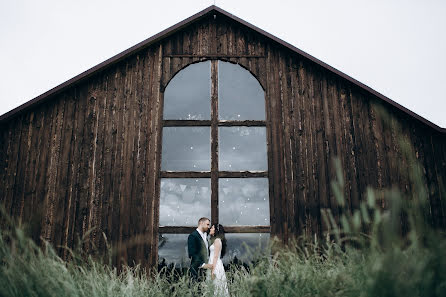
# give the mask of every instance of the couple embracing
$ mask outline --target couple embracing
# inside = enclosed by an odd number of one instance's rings
[[[190,234],[188,238],[188,253],[191,260],[190,271],[192,279],[196,281],[203,281],[205,277],[204,274],[206,274],[206,280],[212,280],[214,285],[216,295],[221,296],[229,296],[229,294],[225,272],[221,258],[224,256],[227,246],[223,227],[219,224],[210,226],[210,220],[204,217],[199,219],[197,229]],[[207,232],[209,232],[210,240],[207,237]]]

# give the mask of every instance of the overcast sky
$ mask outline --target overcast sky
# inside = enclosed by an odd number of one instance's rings
[[[446,0],[440,0],[283,0],[255,1],[235,0],[216,0],[216,5],[229,12],[280,38],[365,84],[441,127],[446,127],[446,101],[444,89],[446,85]],[[79,0],[75,1],[55,0],[0,0],[0,115],[5,113],[145,39],[213,4],[214,0],[179,0],[151,1]]]

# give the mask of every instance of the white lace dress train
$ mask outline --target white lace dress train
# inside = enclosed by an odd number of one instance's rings
[[[215,290],[215,296],[221,296],[230,297],[227,282],[227,280],[224,268],[222,261],[220,257],[221,255],[221,251],[220,251],[216,265],[214,273],[215,275],[213,282]],[[215,246],[216,245],[212,244],[209,249],[210,250],[209,263],[209,264],[213,264],[214,254],[215,250]],[[207,276],[208,280],[211,280],[211,270],[207,270]]]

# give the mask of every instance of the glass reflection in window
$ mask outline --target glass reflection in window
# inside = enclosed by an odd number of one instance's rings
[[[162,153],[162,161],[161,168],[162,170],[177,171],[210,171],[210,127],[164,127],[163,130]]]
[[[190,65],[175,75],[166,88],[164,95],[164,113],[163,118],[166,120],[210,120],[210,103],[211,93],[210,88],[211,84],[210,61],[206,61]]]
[[[268,182],[268,178],[221,178],[219,181],[219,221],[223,226],[240,225],[246,225],[250,226],[261,225],[270,225]]]
[[[225,264],[233,263],[237,264],[250,262],[255,259],[259,256],[267,252],[270,238],[270,233],[247,233],[245,234],[226,234],[225,236],[227,240],[227,251],[225,255],[222,259]]]
[[[198,218],[203,217],[210,217],[211,213],[211,199],[210,178],[161,178],[160,197],[160,217],[159,222],[160,226],[196,226]]]
[[[266,132],[266,127],[219,127],[219,170],[224,171],[267,171],[267,155]]]
[[[221,120],[265,120],[265,106],[264,91],[255,77],[247,70],[238,65],[227,62],[219,61],[218,68],[218,76],[219,118]]]
[[[188,258],[187,243],[188,234],[159,234],[158,251],[158,261],[160,268],[167,266],[171,267],[172,266],[185,268],[189,268],[190,264],[190,259]]]

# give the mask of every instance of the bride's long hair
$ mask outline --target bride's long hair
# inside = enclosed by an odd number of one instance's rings
[[[215,239],[220,238],[220,239],[222,242],[221,259],[225,255],[227,247],[227,241],[225,237],[225,231],[222,225],[221,224],[215,225],[215,232],[211,239],[212,244],[215,240]]]

